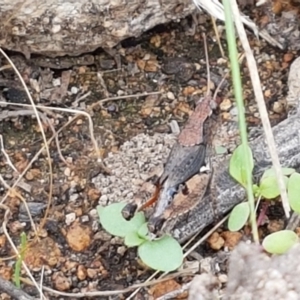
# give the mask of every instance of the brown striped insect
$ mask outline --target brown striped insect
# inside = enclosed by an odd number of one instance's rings
[[[205,34],[203,35],[207,69],[207,94],[196,103],[195,109],[189,118],[184,128],[178,137],[177,141],[172,148],[166,163],[162,174],[155,183],[156,187],[155,191],[150,199],[137,210],[142,210],[156,202],[156,205],[153,214],[149,217],[148,228],[151,233],[155,233],[159,231],[162,226],[165,219],[164,213],[170,206],[176,194],[180,193],[184,195],[189,193],[187,186],[185,184],[190,178],[199,173],[201,168],[205,165],[207,141],[209,133],[208,129],[210,116],[216,107],[214,99],[222,82],[222,80],[213,97],[210,94],[210,76],[208,58],[208,53]],[[138,205],[132,201],[126,205],[122,212],[123,216],[127,219],[131,218],[136,210]]]

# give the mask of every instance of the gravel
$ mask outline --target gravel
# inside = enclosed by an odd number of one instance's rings
[[[101,174],[94,178],[93,181],[96,186],[101,192],[99,204],[104,206],[110,203],[125,201],[129,201],[133,199],[133,195],[137,193],[140,187],[151,175],[157,168],[162,167],[167,158],[171,148],[176,140],[176,136],[173,134],[163,134],[157,133],[152,136],[144,134],[140,134],[128,141],[124,143],[116,153],[109,153],[107,158],[104,159],[104,163],[113,172],[109,177]]]

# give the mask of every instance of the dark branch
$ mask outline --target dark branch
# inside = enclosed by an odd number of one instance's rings
[[[19,289],[10,282],[0,277],[0,289],[1,291],[6,293],[15,299],[22,300],[36,300],[36,298],[30,296],[26,293]]]

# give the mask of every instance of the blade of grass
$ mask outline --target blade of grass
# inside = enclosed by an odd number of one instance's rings
[[[229,0],[223,0],[224,9],[225,13],[225,24],[227,41],[228,45],[232,76],[233,80],[234,93],[236,102],[237,103],[239,127],[243,151],[244,152],[246,172],[248,202],[250,207],[250,217],[252,228],[252,232],[253,238],[256,243],[259,243],[259,239],[257,227],[256,223],[255,206],[253,191],[252,186],[252,178],[251,165],[248,148],[248,143],[246,123],[245,114],[244,115],[245,110],[243,100],[242,85],[241,81],[240,68],[239,68],[237,48],[235,36],[235,31],[233,22],[231,9]]]
[[[16,286],[16,287],[20,288],[20,280],[21,268],[24,257],[24,252],[26,248],[27,240],[26,234],[23,231],[21,234],[21,247],[20,254],[18,258],[15,266],[14,277],[13,279]]]
[[[290,207],[289,203],[285,184],[279,159],[277,154],[275,141],[271,127],[265,103],[257,68],[257,65],[248,41],[247,36],[240,17],[239,10],[237,5],[236,0],[225,0],[229,2],[235,21],[238,34],[246,55],[251,80],[255,96],[263,127],[265,134],[266,141],[268,146],[271,159],[275,172],[278,185],[280,191],[283,208],[285,212],[286,217],[289,218],[290,214]]]

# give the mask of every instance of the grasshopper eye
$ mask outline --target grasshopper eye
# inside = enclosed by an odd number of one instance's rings
[[[173,187],[169,189],[167,196],[167,202],[169,206],[173,200],[174,195],[178,192],[178,188]]]
[[[155,218],[149,221],[148,226],[149,233],[150,232],[155,234],[158,233],[160,231],[165,221],[165,219],[160,217],[156,218]]]

